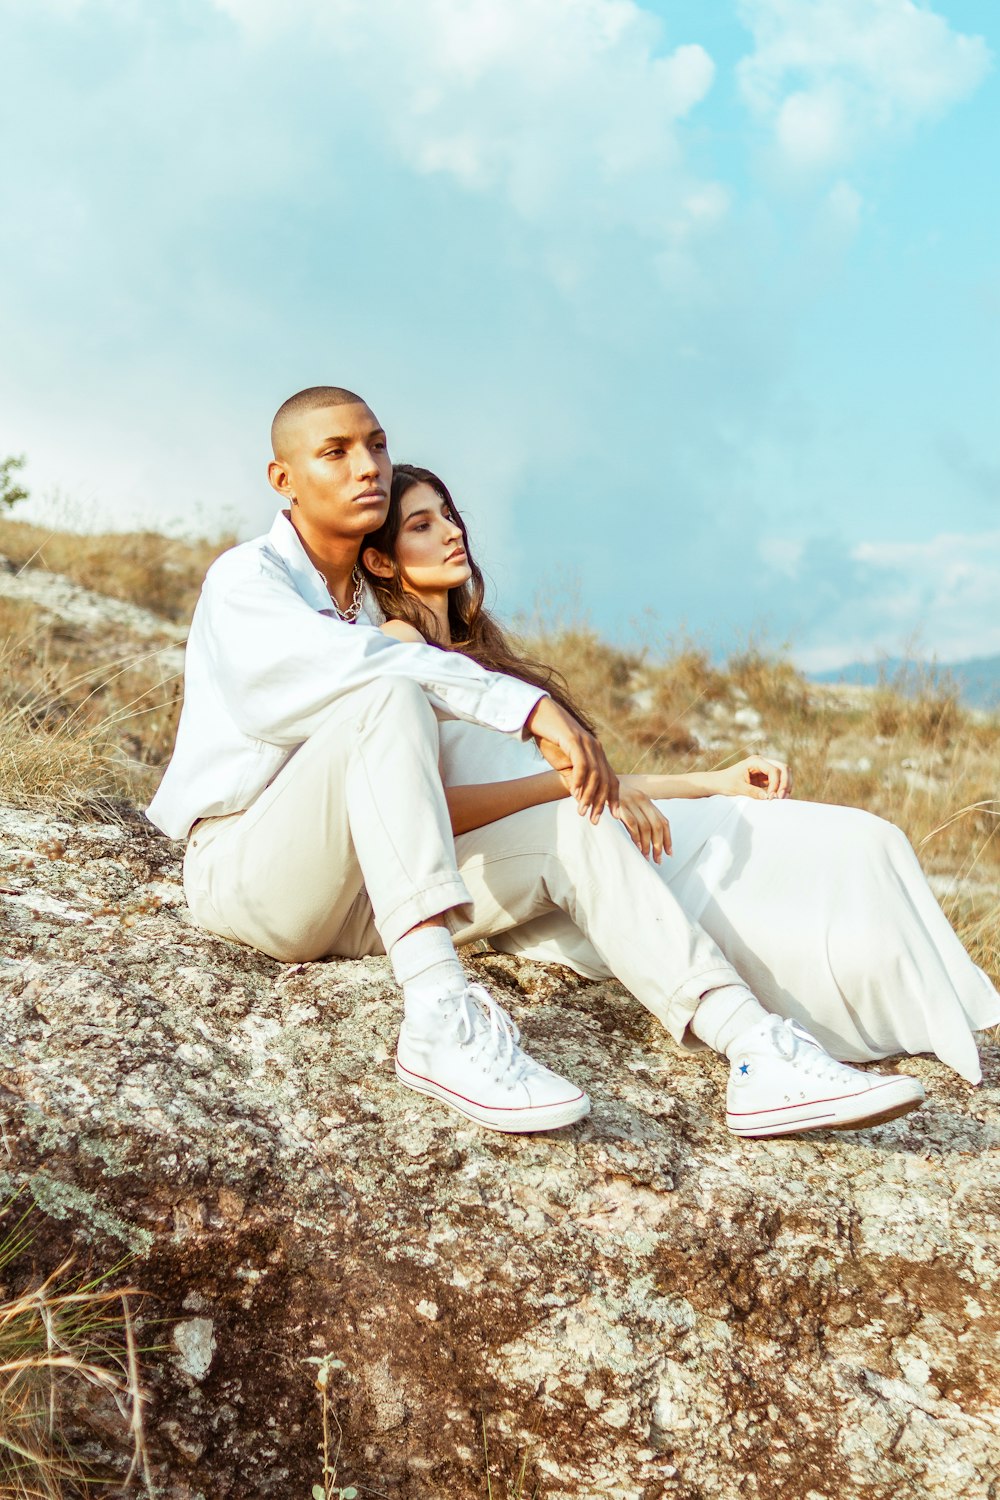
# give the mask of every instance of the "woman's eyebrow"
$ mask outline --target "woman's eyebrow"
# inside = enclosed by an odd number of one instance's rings
[[[412,511],[406,518],[405,524],[416,518],[424,516],[431,516],[433,513],[429,506],[421,509]]]

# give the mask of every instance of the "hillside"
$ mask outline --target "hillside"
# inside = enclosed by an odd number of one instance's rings
[[[851,686],[810,682],[787,662],[752,650],[735,655],[721,668],[690,643],[665,640],[660,647],[631,652],[604,643],[586,623],[536,624],[526,645],[561,668],[595,719],[615,764],[622,770],[704,769],[728,763],[751,750],[766,749],[793,762],[798,796],[867,807],[903,827],[936,878],[955,881],[954,898],[963,909],[977,888],[1000,880],[995,768],[1000,739],[1000,718],[964,709],[949,684],[924,677],[915,693],[901,693],[889,682],[863,693]],[[170,752],[181,693],[181,644],[206,566],[233,539],[188,543],[148,534],[79,537],[0,520],[0,646],[4,664],[0,727],[19,747],[17,773],[10,755],[0,762],[0,795],[47,807],[148,799]]]
[[[591,1117],[554,1137],[500,1137],[459,1123],[397,1086],[390,1069],[398,1006],[385,959],[285,966],[197,931],[183,902],[179,846],[159,836],[139,814],[173,742],[185,621],[212,546],[98,537],[83,561],[71,541],[0,523],[0,859],[0,1102],[3,1112],[0,1196],[24,1186],[42,1210],[32,1254],[3,1268],[4,1283],[52,1268],[68,1250],[96,1268],[132,1256],[126,1275],[149,1295],[140,1315],[150,1460],[160,1500],[289,1500],[319,1483],[322,1412],[312,1359],[337,1356],[328,1395],[339,1485],[393,1500],[826,1500],[986,1500],[1000,1487],[1000,1046],[985,1040],[983,1087],[971,1090],[933,1058],[908,1063],[930,1094],[920,1112],[861,1135],[740,1143],[721,1123],[726,1064],[712,1054],[684,1055],[616,984],[590,984],[565,970],[477,951],[465,954],[547,1060],[579,1078],[595,1100]],[[765,747],[791,759],[800,795],[867,805],[906,827],[952,919],[979,961],[1000,980],[1000,861],[996,793],[1000,724],[930,687],[921,696],[811,684],[784,662],[745,652],[719,669],[692,647],[625,653],[579,625],[541,633],[532,646],[561,664],[622,768],[708,767]],[[122,1476],[126,1443],[121,1414],[96,1400],[75,1410],[81,1443],[98,1469]]]
[[[851,663],[841,668],[809,674],[812,681],[823,683],[840,683],[873,686],[888,682],[899,692],[910,696],[921,693],[928,683],[936,681],[942,689],[953,688],[966,706],[994,712],[1000,705],[1000,656],[989,656],[947,663],[930,662],[910,659],[888,658],[881,662]]]

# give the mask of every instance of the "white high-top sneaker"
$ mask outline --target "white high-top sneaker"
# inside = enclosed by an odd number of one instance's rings
[[[790,1019],[772,1017],[738,1037],[727,1092],[727,1124],[735,1134],[746,1137],[770,1136],[821,1129],[857,1129],[884,1123],[919,1107],[926,1095],[920,1081],[908,1076],[864,1072],[834,1060],[802,1026]]]
[[[397,1077],[409,1087],[442,1100],[477,1123],[510,1133],[544,1131],[567,1125],[586,1115],[590,1109],[589,1097],[569,1081],[530,1058],[519,1046],[519,1030],[505,1010],[480,986],[471,982],[463,994],[442,1000],[417,1017],[406,1016],[401,1027],[395,1062]]]

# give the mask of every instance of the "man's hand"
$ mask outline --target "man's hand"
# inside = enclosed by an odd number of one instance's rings
[[[556,771],[560,772],[569,790],[577,801],[579,814],[589,816],[596,825],[606,804],[615,816],[619,815],[619,782],[608,761],[600,742],[550,697],[544,696],[536,705],[526,722],[527,731],[536,741],[542,755]]]
[[[620,788],[620,807],[617,816],[626,828],[633,841],[646,859],[651,855],[657,864],[661,863],[663,854],[672,855],[672,843],[669,822],[646,793],[636,787],[628,785],[623,778]]]

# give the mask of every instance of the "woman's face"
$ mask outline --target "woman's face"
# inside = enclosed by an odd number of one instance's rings
[[[395,560],[404,584],[412,593],[440,592],[461,586],[471,578],[472,572],[464,545],[462,529],[447,502],[427,483],[419,483],[410,487],[401,501],[402,519],[397,539]]]

